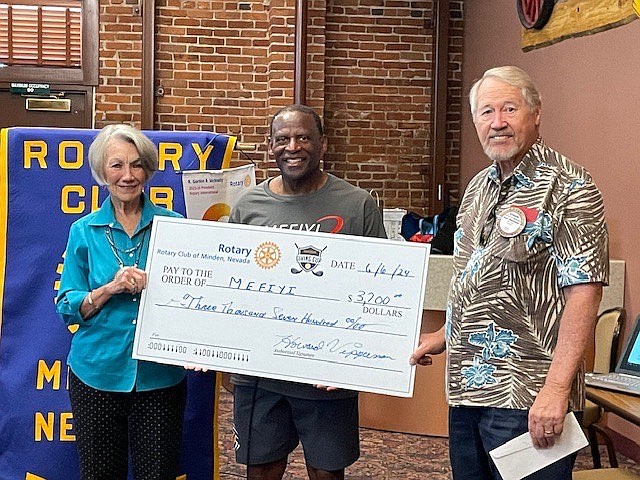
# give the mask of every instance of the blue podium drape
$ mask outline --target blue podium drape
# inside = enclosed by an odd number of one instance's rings
[[[79,478],[72,417],[68,399],[66,358],[72,334],[55,312],[54,301],[62,268],[64,251],[70,223],[98,207],[108,194],[107,190],[94,184],[87,158],[88,147],[99,130],[40,128],[10,128],[0,131],[0,480],[32,479],[75,480]],[[236,138],[209,132],[181,132],[145,131],[159,149],[160,169],[149,182],[146,192],[155,203],[185,214],[184,196],[180,171],[194,169],[219,169],[228,167]],[[188,397],[185,421],[181,479],[212,479],[215,471],[213,426],[215,390],[214,374],[188,374]]]

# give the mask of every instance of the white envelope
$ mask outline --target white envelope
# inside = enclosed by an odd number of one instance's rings
[[[539,470],[570,454],[576,452],[589,444],[573,413],[571,412],[566,415],[562,434],[555,438],[555,443],[553,447],[543,449],[534,447],[531,437],[528,432],[513,439],[489,452],[497,468],[504,480],[518,480]]]

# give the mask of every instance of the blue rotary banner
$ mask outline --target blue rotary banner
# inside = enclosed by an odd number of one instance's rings
[[[79,478],[73,421],[67,393],[68,372],[66,358],[72,334],[55,312],[54,300],[58,286],[69,227],[73,221],[98,208],[108,194],[107,189],[94,185],[87,159],[88,147],[99,130],[40,128],[10,128],[0,131],[0,480],[32,479],[74,480]],[[159,170],[150,181],[146,192],[154,203],[185,214],[181,172],[185,170],[216,170],[228,167],[236,138],[208,132],[181,132],[145,131],[159,149]],[[214,432],[215,384],[214,375],[190,373],[187,378],[189,390],[185,422],[181,480],[210,479],[216,477]]]

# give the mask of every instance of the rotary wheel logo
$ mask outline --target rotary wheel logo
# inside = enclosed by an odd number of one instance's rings
[[[269,242],[262,242],[256,249],[254,258],[257,265],[264,269],[270,269],[276,266],[280,262],[281,256],[281,252],[279,247],[275,243]]]

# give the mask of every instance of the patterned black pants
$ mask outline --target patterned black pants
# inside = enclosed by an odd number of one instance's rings
[[[74,430],[79,455],[81,479],[86,480],[126,480],[130,450],[135,480],[176,480],[181,450],[183,416],[186,400],[186,379],[176,386],[152,391],[122,393],[97,390],[86,385],[70,371],[69,391],[74,421]]]

